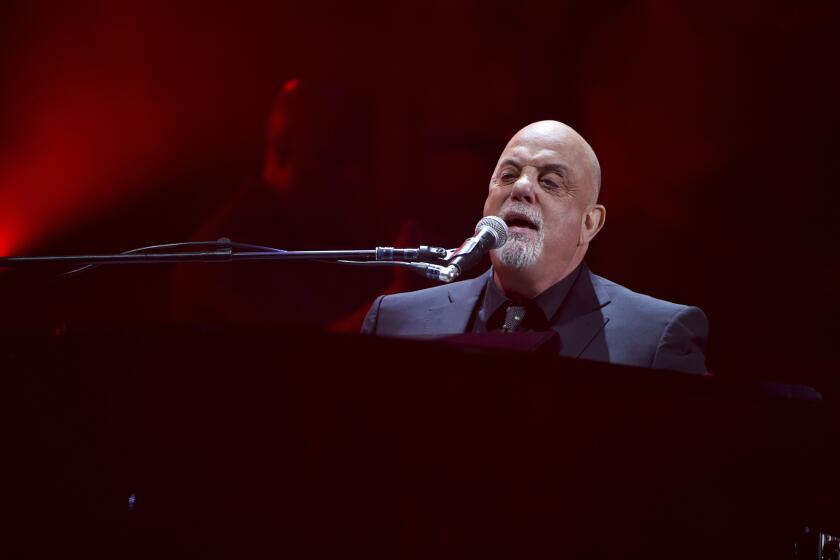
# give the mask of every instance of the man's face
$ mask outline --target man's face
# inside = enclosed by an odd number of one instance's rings
[[[555,276],[562,272],[568,273],[578,250],[583,219],[588,206],[594,202],[594,178],[584,146],[573,131],[549,125],[532,125],[517,134],[504,150],[491,179],[488,196],[484,208],[484,215],[498,215],[507,222],[509,230],[509,239],[506,246],[490,254],[494,267],[527,271],[540,275]]]

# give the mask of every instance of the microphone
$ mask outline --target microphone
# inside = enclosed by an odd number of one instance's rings
[[[445,267],[437,265],[430,265],[425,272],[428,277],[445,282],[453,281],[470,268],[476,265],[489,251],[500,248],[506,243],[508,236],[508,229],[506,223],[500,218],[496,216],[486,216],[477,223],[473,237],[469,238],[455,251]]]

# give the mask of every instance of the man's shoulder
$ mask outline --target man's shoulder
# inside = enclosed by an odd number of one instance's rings
[[[642,318],[651,317],[672,316],[691,307],[691,306],[677,303],[653,297],[630,289],[618,283],[592,273],[593,283],[597,282],[602,287],[608,298],[613,309],[641,314]]]
[[[443,304],[462,297],[467,297],[475,295],[481,291],[487,280],[489,272],[476,277],[447,284],[439,285],[412,291],[402,292],[379,296],[383,301],[387,299],[387,305],[411,307],[417,305],[428,305],[438,303]]]
[[[464,327],[488,277],[486,273],[478,277],[453,283],[412,291],[379,296],[374,302],[364,321],[362,332],[398,336],[463,332]]]
[[[440,285],[412,291],[393,293],[380,296],[381,301],[387,300],[387,305],[392,306],[410,306],[422,304],[426,304],[440,300],[442,302],[448,300],[450,289],[459,283],[449,285]]]
[[[675,303],[636,292],[609,280],[593,275],[593,281],[610,302],[601,309],[606,322],[601,337],[601,353],[596,343],[586,350],[593,359],[606,359],[612,362],[693,373],[706,373],[704,352],[708,335],[708,319],[699,307]]]
[[[684,340],[694,340],[700,347],[704,346],[708,330],[708,320],[705,314],[699,307],[676,303],[633,291],[617,283],[592,274],[594,284],[598,284],[609,303],[601,309],[606,320],[605,334],[614,348],[628,346],[657,348],[663,344],[670,344],[675,336]]]

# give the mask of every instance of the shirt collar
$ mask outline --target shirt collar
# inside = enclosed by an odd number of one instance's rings
[[[582,268],[580,264],[574,271],[550,287],[533,299],[525,302],[518,302],[540,310],[546,321],[550,324],[568,295]],[[494,315],[510,299],[495,285],[492,272],[488,278],[482,303],[482,315],[486,320]]]

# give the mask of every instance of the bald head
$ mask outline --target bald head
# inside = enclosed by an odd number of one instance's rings
[[[605,207],[597,203],[600,186],[600,167],[593,149],[577,132],[563,123],[548,120],[532,123],[517,132],[504,149],[491,178],[483,215],[499,215],[509,226],[509,238],[505,246],[491,254],[495,282],[510,297],[531,299],[572,272],[583,260],[589,244],[604,224]]]
[[[511,139],[503,152],[503,156],[513,146],[523,141],[537,142],[544,146],[553,148],[566,154],[574,168],[573,172],[576,176],[578,187],[589,191],[586,196],[592,204],[596,202],[600,193],[601,181],[601,172],[600,165],[595,152],[585,139],[576,131],[564,123],[554,120],[545,120],[532,123],[519,130]]]

